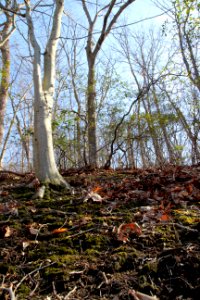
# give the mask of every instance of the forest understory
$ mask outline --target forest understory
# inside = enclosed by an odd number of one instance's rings
[[[63,190],[47,189],[43,199],[33,198],[38,187],[34,174],[20,174],[4,171],[0,171],[0,299],[22,300],[29,299],[42,299],[46,300],[55,299],[74,299],[130,300],[173,299],[180,300],[199,299],[200,291],[200,238],[199,234],[200,224],[200,165],[188,166],[174,166],[170,165],[162,168],[137,169],[125,170],[69,170],[62,173],[65,179],[74,189],[73,194]]]

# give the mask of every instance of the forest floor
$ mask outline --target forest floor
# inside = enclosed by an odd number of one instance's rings
[[[63,190],[48,190],[43,199],[32,199],[36,189],[29,184],[33,179],[33,174],[25,175],[5,172],[1,171],[0,176],[0,299],[27,299],[62,300],[66,299],[139,300],[161,299],[179,300],[200,299],[200,205],[200,165],[194,166],[167,166],[162,169],[110,170],[82,171],[70,170],[62,174],[74,189],[74,193],[70,193]]]

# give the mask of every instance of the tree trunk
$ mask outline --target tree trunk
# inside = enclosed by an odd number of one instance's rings
[[[169,133],[168,135],[167,129],[165,125],[161,119],[162,113],[160,110],[159,104],[159,100],[157,95],[156,93],[155,86],[153,86],[153,92],[152,90],[153,98],[154,102],[156,107],[159,118],[159,124],[163,134],[164,140],[166,144],[167,149],[170,163],[174,163],[174,159],[175,159],[173,148],[171,144],[171,142],[169,138]]]
[[[184,115],[180,108],[172,101],[170,95],[165,91],[167,97],[170,103],[176,112],[178,117],[179,117],[180,122],[182,125],[187,135],[191,142],[192,146],[192,154],[191,152],[192,163],[199,162],[200,158],[200,154],[198,142],[198,134],[196,135],[193,134],[191,127]]]
[[[4,5],[0,3],[1,14],[2,13],[3,13],[6,19],[4,23],[1,24],[2,30],[0,31],[1,33],[0,44],[0,49],[2,57],[2,68],[1,72],[0,93],[0,145],[2,144],[4,127],[4,120],[6,107],[6,103],[8,98],[8,90],[10,82],[10,47],[9,42],[10,36],[11,36],[15,29],[15,19],[14,15],[15,14],[11,15],[7,12],[7,9],[12,9],[16,11],[18,10],[18,5],[15,3],[11,3],[12,2],[10,1],[5,1],[5,7]],[[11,8],[10,6],[12,4]]]
[[[127,124],[127,144],[128,160],[128,167],[131,168],[135,168],[135,158],[133,146],[133,140],[134,138],[132,130],[133,130],[132,126],[131,121]]]
[[[198,9],[198,7],[189,6],[189,4],[185,5],[187,6],[184,19],[180,17],[185,13],[182,10],[181,12],[181,8],[182,7],[178,8],[179,5],[174,4],[175,14],[175,20],[177,28],[180,48],[182,58],[188,74],[188,77],[192,83],[198,90],[200,93],[200,74],[199,70],[198,57],[196,53],[198,52],[198,46],[194,47],[194,41],[195,39],[199,40],[197,36],[193,36],[193,32],[197,31],[198,33],[198,22],[199,24],[198,16],[195,21],[190,19],[192,10]],[[190,29],[192,28],[187,28],[187,27],[190,23],[194,22],[192,30]],[[195,26],[195,22],[196,20],[196,24]]]
[[[10,80],[10,55],[9,40],[7,40],[0,49],[1,50],[2,58],[2,67],[1,74],[0,93],[0,145],[2,145],[3,136],[4,128],[4,119],[6,107],[6,105],[8,97],[8,91]],[[1,164],[0,167],[1,169]]]
[[[44,56],[44,71],[43,80],[42,77],[41,50],[35,36],[32,18],[30,14],[31,10],[29,5],[26,1],[26,17],[28,24],[30,38],[34,53],[33,66],[34,92],[34,137],[33,141],[34,159],[34,168],[36,175],[41,182],[45,184],[61,185],[69,188],[69,186],[60,174],[56,165],[53,146],[52,126],[53,101],[55,78],[55,65],[57,44],[60,34],[61,20],[64,7],[64,0],[57,0],[53,18],[53,23],[52,28]]]
[[[96,93],[95,72],[95,68],[93,60],[88,62],[89,67],[88,74],[88,80],[87,101],[87,109],[88,129],[88,138],[89,158],[89,165],[92,167],[97,167],[97,147],[96,126]]]
[[[122,4],[118,6],[117,0],[111,0],[107,5],[100,7],[100,5],[96,3],[96,12],[93,17],[91,15],[89,11],[87,6],[88,4],[86,0],[81,0],[84,12],[87,18],[89,26],[88,29],[88,35],[87,40],[86,51],[88,63],[88,76],[87,99],[87,110],[88,132],[88,137],[89,159],[89,165],[92,167],[97,167],[98,163],[97,147],[96,126],[96,92],[95,69],[95,61],[100,50],[106,38],[110,32],[113,26],[123,11],[131,4],[136,0],[131,0],[123,1]],[[98,16],[103,16],[102,26],[100,30],[98,29],[100,32],[97,42],[94,42],[94,28],[98,18]],[[113,13],[114,8],[117,8],[117,12]]]
[[[155,159],[155,164],[159,166],[163,164],[164,160],[163,154],[160,143],[159,142],[159,137],[155,127],[154,126],[154,122],[151,110],[151,107],[149,97],[148,94],[146,98],[147,102],[147,104],[143,98],[143,104],[146,114],[147,117],[146,120],[148,127],[149,133],[151,137],[153,146],[155,151],[156,161]]]

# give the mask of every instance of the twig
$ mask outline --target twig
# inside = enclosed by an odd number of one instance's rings
[[[168,223],[163,224],[165,223],[159,223],[155,225],[158,226],[164,226],[168,225],[166,226],[170,225],[175,226],[188,231],[193,232],[194,232],[198,233],[198,229],[194,229],[187,226],[182,225],[178,223],[170,222]]]
[[[16,291],[26,278],[35,273],[43,269],[48,268],[48,267],[53,265],[54,264],[56,263],[54,262],[51,263],[47,265],[43,266],[41,266],[41,265],[37,268],[32,271],[24,276],[21,280],[16,286],[14,290],[14,294]],[[10,299],[13,300],[15,299]]]
[[[70,296],[76,291],[77,287],[76,285],[65,297],[64,300],[66,300],[70,299]]]
[[[182,229],[184,229],[191,232],[195,232],[198,233],[198,230],[196,229],[191,228],[187,226],[183,226],[183,225],[177,223],[173,223],[174,225]]]
[[[83,231],[79,231],[81,232],[71,235],[67,236],[66,238],[71,238],[84,234],[84,233],[92,231],[96,229],[97,228],[90,228],[90,229]]]
[[[150,296],[139,292],[134,290],[129,290],[128,294],[134,297],[135,300],[160,300],[155,296]]]
[[[17,300],[16,296],[15,295],[15,291],[13,291],[13,285],[11,282],[10,287],[8,287],[8,288],[4,286],[4,284],[2,284],[2,287],[1,285],[0,289],[6,290],[9,294],[10,296],[10,300]]]
[[[106,272],[102,272],[102,274],[104,281],[100,283],[98,287],[97,287],[99,290],[104,283],[107,285],[110,284],[110,281],[107,277],[105,273]]]
[[[0,224],[2,224],[9,223],[11,218],[11,214],[8,218],[8,219],[1,221],[0,220]]]
[[[55,299],[62,300],[62,299],[58,294],[56,290],[55,284],[54,280],[52,283],[53,291],[53,295],[57,298]]]
[[[180,239],[179,234],[176,229],[175,226],[175,225],[172,221],[172,225],[174,230],[175,236],[177,240],[179,245],[182,245],[182,243]]]
[[[40,284],[41,283],[37,282],[34,289],[30,292],[29,296],[32,297],[34,294],[37,288],[38,288]]]

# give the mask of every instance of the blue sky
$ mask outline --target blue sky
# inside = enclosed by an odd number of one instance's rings
[[[121,17],[121,21],[125,15],[126,23],[130,23],[139,21],[142,19],[148,18],[157,15],[161,14],[162,12],[153,2],[152,0],[137,0],[134,2],[126,9]],[[66,2],[66,8],[67,10],[73,18],[74,19],[83,24],[83,17],[85,18],[85,16],[83,16],[83,11],[80,7],[81,5],[80,1],[72,0]],[[148,25],[153,24],[160,25],[165,21],[167,16],[166,15],[162,15],[162,16],[149,20],[143,22],[138,26],[142,26],[140,25],[145,22],[145,26],[146,26],[148,22]],[[105,1],[105,3],[107,2],[109,1]]]

